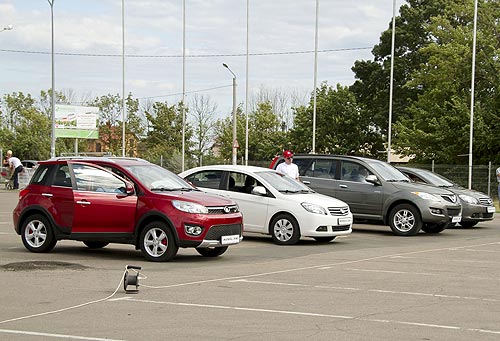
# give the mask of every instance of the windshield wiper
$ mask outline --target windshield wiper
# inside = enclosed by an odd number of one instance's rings
[[[283,190],[279,190],[279,192],[284,193],[298,193],[301,191],[297,190],[293,190],[283,189],[285,190],[281,189]]]
[[[156,188],[151,188],[152,191],[198,191],[198,189],[183,187],[172,188],[162,187],[154,187]]]

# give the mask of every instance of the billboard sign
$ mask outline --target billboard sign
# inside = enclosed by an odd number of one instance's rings
[[[97,124],[99,108],[95,107],[78,106],[55,104],[55,136],[65,138],[90,139],[98,139],[98,131]]]

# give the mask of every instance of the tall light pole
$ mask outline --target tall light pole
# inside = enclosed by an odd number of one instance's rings
[[[181,109],[182,113],[182,140],[181,163],[181,170],[184,171],[185,165],[185,123],[186,119],[185,106],[185,79],[186,45],[186,29],[185,4],[185,0],[183,0],[183,13],[182,46],[182,105]]]
[[[47,0],[51,8],[51,67],[52,71],[51,80],[52,78],[51,85],[51,143],[51,150],[50,154],[52,158],[55,157],[55,74],[54,51],[54,29],[53,10],[54,0]]]
[[[227,64],[223,63],[223,67],[227,68],[229,71],[233,76],[232,89],[233,87],[233,131],[232,152],[232,164],[235,165],[237,164],[237,147],[236,120],[236,76],[233,71],[229,68]]]
[[[471,90],[470,127],[469,155],[469,161],[468,184],[468,189],[471,189],[472,185],[472,174],[473,152],[473,139],[474,107],[474,103],[475,81],[475,66],[476,44],[477,21],[478,9],[478,2],[479,1],[475,0],[474,5],[474,14],[473,37],[472,65]]]
[[[315,22],[315,39],[314,62],[314,80],[313,103],[313,117],[312,138],[312,153],[315,153],[316,137],[316,98],[317,76],[317,62],[318,40],[318,27],[319,5],[319,0],[316,0],[316,10],[315,15],[316,19]]]
[[[247,0],[246,3],[246,76],[245,99],[245,112],[246,116],[245,123],[245,165],[248,165],[248,156],[249,136],[248,123],[249,125],[248,104],[248,100],[249,68],[249,0]]]
[[[13,29],[13,25],[10,25],[10,24],[6,26],[1,29],[0,28],[0,32],[4,31],[11,30]]]
[[[125,32],[124,15],[125,11],[124,6],[124,0],[122,0],[122,157],[125,157],[125,145],[126,141],[125,136],[125,110],[126,112],[125,103]]]
[[[391,57],[390,78],[389,101],[389,108],[388,121],[389,119],[388,128],[388,137],[387,158],[387,162],[390,163],[391,157],[391,144],[392,126],[393,92],[394,65],[395,49],[395,34],[396,26],[395,28],[396,5],[396,0],[393,0],[393,13],[392,24]]]

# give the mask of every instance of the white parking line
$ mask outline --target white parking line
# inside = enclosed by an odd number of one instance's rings
[[[61,334],[45,333],[38,332],[24,331],[18,330],[0,329],[0,333],[16,334],[23,335],[41,336],[46,337],[60,338],[71,339],[86,340],[109,341],[123,341],[118,339],[100,338],[88,337],[72,335]]]
[[[369,272],[381,273],[400,274],[408,274],[415,275],[432,276],[436,276],[436,274],[428,273],[408,272],[401,271],[385,270],[362,269],[353,268],[350,268],[346,270],[348,270],[352,271]]]
[[[323,285],[312,285],[292,283],[275,282],[267,281],[259,281],[244,279],[229,281],[233,283],[236,282],[258,284],[268,285],[283,286],[290,286],[310,288],[323,289],[327,289],[347,291],[370,292],[388,294],[418,296],[438,298],[453,299],[471,300],[475,300],[489,302],[500,302],[500,300],[494,299],[488,299],[476,297],[437,294],[416,292],[398,291],[389,290],[373,289],[369,289],[350,287],[327,286]]]
[[[123,298],[113,299],[113,301],[125,301],[143,303],[147,303],[167,305],[215,309],[222,309],[238,311],[243,311],[276,314],[295,315],[311,317],[323,317],[344,320],[351,320],[367,322],[408,325],[412,326],[456,330],[462,332],[479,332],[500,335],[500,330],[492,330],[472,328],[464,328],[457,326],[455,326],[422,323],[417,322],[380,319],[361,318],[350,316],[306,312],[282,310],[255,308],[241,307],[203,304],[199,304],[180,302],[159,301],[135,299],[125,297]]]

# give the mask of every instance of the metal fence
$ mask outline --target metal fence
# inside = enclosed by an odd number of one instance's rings
[[[497,188],[498,184],[495,172],[500,165],[495,165],[491,164],[485,165],[478,165],[472,166],[472,177],[471,188],[478,191],[485,193],[492,198],[497,199]],[[436,164],[432,165],[426,164],[408,164],[404,166],[430,170],[441,175],[466,188],[468,187],[469,167],[468,165],[458,165]]]

